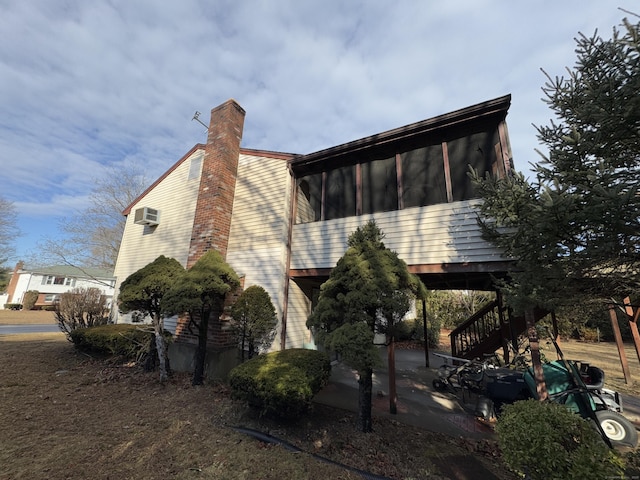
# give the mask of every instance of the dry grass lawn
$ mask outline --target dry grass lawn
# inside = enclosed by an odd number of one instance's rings
[[[605,371],[606,387],[631,395],[640,397],[640,361],[632,343],[624,343],[624,351],[630,369],[631,377],[626,384],[621,364],[620,357],[615,343],[606,342],[594,343],[589,343],[574,341],[561,341],[559,345],[564,355],[568,359],[584,361],[601,368]],[[557,356],[553,344],[541,341],[541,349],[547,360],[555,360]]]
[[[103,359],[93,359],[76,351],[61,333],[0,336],[0,479],[264,479],[356,479],[360,476],[341,467],[317,460],[313,454],[359,469],[395,479],[434,479],[493,478],[505,480],[516,478],[502,466],[493,442],[455,439],[382,418],[375,418],[373,434],[361,434],[355,431],[355,414],[318,405],[310,415],[290,425],[258,418],[241,404],[233,401],[224,385],[190,386],[190,375],[177,374],[164,386],[157,383],[157,374],[145,374],[136,366]],[[588,360],[605,368],[610,384],[632,394],[638,394],[637,384],[624,385],[615,348],[612,344],[583,344],[573,342],[562,345],[568,357]],[[282,447],[262,442],[231,429],[235,424],[267,432],[300,448],[307,453],[295,454]],[[55,323],[52,312],[9,312],[0,310],[0,323]],[[635,351],[631,347],[628,356],[632,371],[639,375]],[[454,473],[471,469],[475,474]],[[546,358],[555,358],[551,349]]]
[[[0,309],[0,325],[12,325],[14,324],[18,325],[35,324],[56,324],[55,314],[50,311],[19,311]]]
[[[483,473],[482,478],[510,479],[515,478],[503,468],[491,443],[462,441],[385,419],[374,419],[375,433],[361,434],[355,431],[355,414],[318,405],[310,415],[289,425],[259,418],[232,399],[224,385],[208,385],[192,388],[189,375],[177,374],[164,387],[158,383],[156,374],[145,374],[138,367],[89,358],[75,351],[63,334],[0,335],[0,479],[248,479],[357,479],[362,477],[341,467],[323,462],[306,453],[298,454],[233,431],[229,426],[240,425],[268,432],[308,452],[359,469],[396,479],[424,479],[468,478],[443,474],[452,466]]]

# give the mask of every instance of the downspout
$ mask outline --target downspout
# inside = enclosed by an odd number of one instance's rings
[[[289,273],[290,271],[291,255],[292,233],[297,200],[296,191],[295,176],[292,171],[290,163],[287,166],[289,172],[291,181],[290,192],[290,206],[288,227],[286,247],[285,269],[283,299],[283,306],[281,327],[280,350],[286,350],[286,333],[288,309],[288,304],[290,277]]]

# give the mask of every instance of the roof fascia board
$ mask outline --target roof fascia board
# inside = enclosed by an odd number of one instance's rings
[[[511,102],[511,94],[498,98],[418,122],[367,137],[309,154],[296,156],[290,161],[291,167],[295,170],[297,166],[308,166],[316,163],[320,163],[343,155],[360,151],[375,146],[380,146],[407,138],[437,130],[451,127],[497,114],[506,114]]]

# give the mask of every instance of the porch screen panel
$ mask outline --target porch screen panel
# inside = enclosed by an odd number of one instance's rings
[[[492,166],[496,161],[496,153],[495,144],[499,143],[499,139],[497,129],[493,131],[475,133],[464,137],[451,140],[447,142],[452,188],[453,200],[457,201],[473,199],[478,197],[468,176],[469,166],[471,166],[475,169],[482,175],[486,172],[492,170]]]
[[[326,173],[325,198],[325,212],[324,219],[327,220],[347,217],[356,215],[356,196],[355,173],[355,166],[347,166],[328,171]]]
[[[296,223],[306,223],[321,220],[322,194],[322,174],[315,174],[303,177],[298,180],[296,219]]]
[[[396,166],[395,155],[394,157],[386,159],[372,161],[361,165],[362,179],[362,209],[364,214],[379,212],[396,210],[398,207],[398,196]]]
[[[404,208],[437,204],[442,203],[447,203],[447,199],[443,157],[441,144],[429,146],[409,151],[401,154],[402,182],[402,199]]]

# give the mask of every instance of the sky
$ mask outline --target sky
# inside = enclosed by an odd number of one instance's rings
[[[16,254],[7,264],[33,255],[42,241],[60,236],[59,223],[83,210],[95,182],[122,165],[139,165],[152,183],[197,143],[206,143],[206,129],[192,118],[197,110],[206,124],[211,109],[233,97],[246,111],[242,147],[305,154],[389,130],[509,94],[513,98],[507,121],[515,166],[524,173],[540,158],[534,149],[539,148],[534,125],[547,125],[552,117],[541,89],[547,79],[541,69],[553,77],[564,75],[575,63],[575,38],[581,33],[608,38],[627,14],[619,9],[640,10],[632,0],[614,2],[590,0],[349,0],[186,0],[174,1],[136,0],[0,0],[0,197],[13,202],[22,235],[16,239]]]

